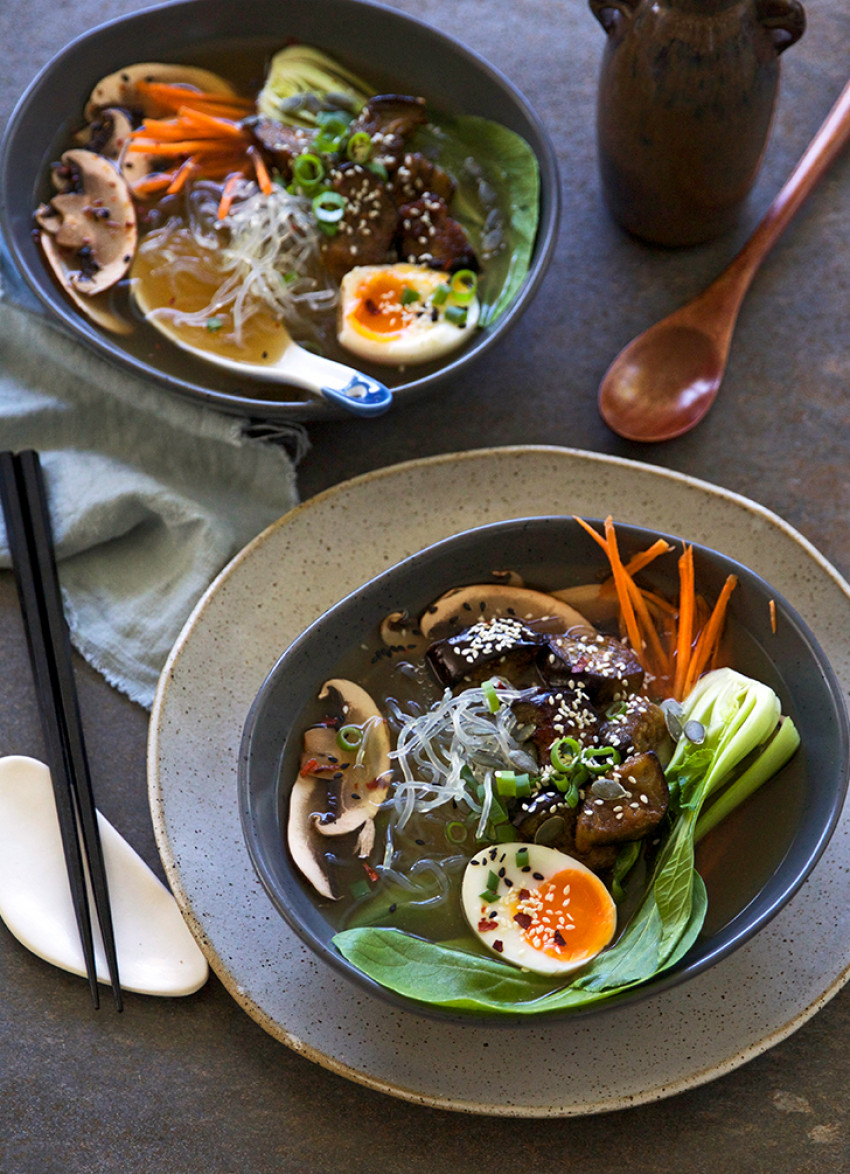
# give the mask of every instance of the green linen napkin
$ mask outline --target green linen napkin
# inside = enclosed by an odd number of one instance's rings
[[[143,706],[150,707],[165,658],[197,600],[227,561],[258,533],[297,502],[295,466],[307,440],[298,425],[278,430],[296,442],[292,457],[284,444],[250,437],[247,422],[183,400],[114,366],[25,308],[27,299],[6,263],[0,284],[0,449],[39,449],[49,495],[59,570],[73,644],[107,680]],[[0,566],[10,566],[4,527],[0,516]]]

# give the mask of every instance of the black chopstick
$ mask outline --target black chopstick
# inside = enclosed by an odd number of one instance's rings
[[[70,638],[62,603],[44,480],[38,454],[29,450],[20,453],[0,452],[0,494],[34,679],[71,892],[94,1008],[100,1006],[86,874],[88,878],[103,944],[115,1006],[120,1011],[123,1006],[106,875],[72,662]]]

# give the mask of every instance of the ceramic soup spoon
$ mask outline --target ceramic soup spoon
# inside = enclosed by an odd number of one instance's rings
[[[850,86],[849,82],[748,242],[715,281],[697,297],[634,339],[616,358],[604,376],[599,391],[599,410],[611,429],[626,439],[647,442],[663,441],[682,435],[701,421],[710,408],[720,388],[739,307],[760,264],[811,191],[850,138]]]
[[[146,300],[138,282],[133,286],[133,295],[138,307],[151,325],[181,349],[239,376],[270,382],[288,383],[320,398],[324,398],[342,406],[351,413],[362,416],[377,416],[388,410],[392,402],[392,392],[377,380],[346,365],[314,354],[289,339],[280,357],[273,363],[252,363],[233,360],[193,345],[180,336],[168,320],[154,313]]]

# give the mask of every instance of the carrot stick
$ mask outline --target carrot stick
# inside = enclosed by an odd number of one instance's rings
[[[680,700],[684,695],[682,691],[687,675],[692,648],[695,614],[695,597],[693,551],[692,546],[686,546],[679,560],[679,604],[678,627],[675,655],[675,672],[673,680],[673,696]]]
[[[261,192],[266,195],[270,194],[273,186],[267,169],[264,161],[259,151],[255,147],[250,147],[248,153],[252,160]]]
[[[189,156],[178,169],[174,178],[166,190],[166,193],[170,195],[175,194],[180,191],[196,167],[195,161]]]
[[[726,580],[713,609],[707,623],[699,635],[684,685],[683,697],[692,689],[716,652],[722,630],[729,598],[737,583],[737,576],[729,575]]]
[[[605,519],[605,529],[606,547],[613,574],[627,635],[634,651],[637,655],[641,654],[644,644],[633,608],[628,586],[629,581],[620,558],[613,520],[610,516]]]
[[[625,569],[633,576],[643,569],[659,556],[673,549],[664,539],[658,539],[648,548],[644,551],[636,554],[625,565]]]
[[[164,157],[214,150],[233,150],[233,143],[211,139],[185,139],[178,141],[168,142],[144,139],[132,139],[127,146],[127,150],[134,153],[146,153]]]
[[[200,91],[184,85],[159,82],[139,81],[136,87],[139,94],[166,108],[170,108],[176,111],[181,105],[190,105],[209,110],[211,105],[232,111],[239,117],[254,110],[254,105],[251,100],[228,94]]]
[[[227,215],[231,206],[235,191],[236,185],[241,176],[237,174],[231,174],[226,181],[219,204],[217,214],[219,219],[224,219]]]
[[[177,169],[169,171],[152,173],[139,179],[131,185],[132,194],[142,199],[148,196],[166,190],[176,177]]]

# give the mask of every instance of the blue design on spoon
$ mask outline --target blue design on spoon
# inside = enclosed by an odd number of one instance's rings
[[[392,403],[392,393],[387,387],[375,379],[362,373],[356,373],[342,389],[325,386],[321,388],[322,394],[331,400],[340,404],[354,414],[365,416],[377,416],[387,411]]]

